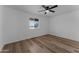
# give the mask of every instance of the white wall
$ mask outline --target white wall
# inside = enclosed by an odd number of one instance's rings
[[[2,17],[3,13],[2,15],[3,9],[2,5],[1,7],[0,5],[0,51],[3,46],[2,41],[3,40],[2,33],[2,19],[3,21]]]
[[[53,16],[50,20],[50,34],[58,36],[65,38],[71,39],[74,40],[79,41],[79,11],[72,11],[74,12],[67,13],[57,16],[56,15],[53,19]]]
[[[29,38],[35,37],[38,36],[44,35],[48,33],[48,22],[47,18],[37,15],[31,14],[27,12],[28,13],[23,12],[13,9],[6,7],[4,7],[3,10],[3,43],[5,44],[17,41],[22,40]],[[30,30],[28,26],[29,26],[29,22],[28,24],[29,20],[30,17],[35,17],[39,19],[40,21],[40,28],[39,29],[31,30]]]

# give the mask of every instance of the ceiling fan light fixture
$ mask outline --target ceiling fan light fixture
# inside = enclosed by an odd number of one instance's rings
[[[48,10],[44,11],[48,13],[50,11]]]
[[[58,7],[58,5],[54,5],[50,6],[52,5],[45,6],[47,5],[42,5],[42,7],[46,10],[42,10],[46,12],[44,13],[45,15],[50,12],[54,13],[55,11],[51,9],[57,8],[55,7]]]

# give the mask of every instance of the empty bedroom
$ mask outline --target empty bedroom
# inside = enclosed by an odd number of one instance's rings
[[[0,5],[0,53],[79,53],[79,5]]]

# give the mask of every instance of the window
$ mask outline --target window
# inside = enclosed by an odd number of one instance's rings
[[[39,28],[39,19],[35,18],[30,18],[29,21],[29,29],[35,29]]]

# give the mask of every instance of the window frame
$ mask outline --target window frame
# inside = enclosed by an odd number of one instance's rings
[[[39,19],[35,18],[29,18],[29,29],[39,29],[39,23],[40,23]],[[32,20],[34,22],[33,25],[31,25],[32,23],[31,24]],[[35,28],[35,24],[37,24],[36,26]]]

